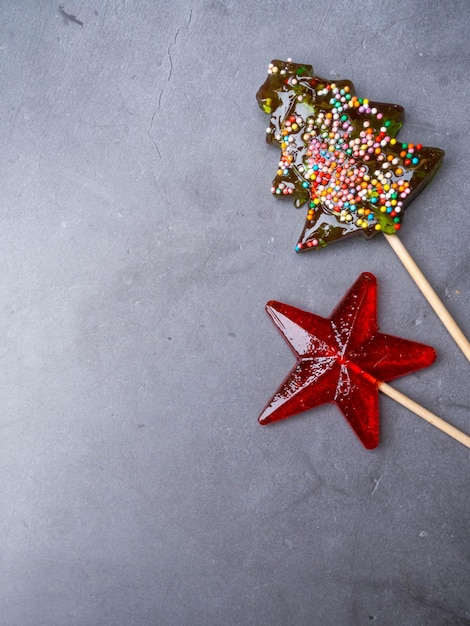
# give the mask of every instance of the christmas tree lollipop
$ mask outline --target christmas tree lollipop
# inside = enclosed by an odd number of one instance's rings
[[[379,441],[378,389],[382,391],[466,446],[470,448],[470,437],[414,402],[384,382],[429,366],[435,359],[435,349],[425,345],[378,332],[376,316],[377,298],[377,281],[371,273],[363,273],[349,291],[330,317],[326,319],[282,303],[272,301],[267,304],[267,311],[297,357],[296,365],[260,415],[259,422],[263,425],[286,418],[325,403],[335,403],[341,411],[365,447],[369,449],[375,448]]]
[[[281,157],[277,174],[273,182],[272,193],[278,197],[290,196],[297,207],[307,203],[308,210],[305,224],[296,247],[297,252],[319,249],[346,237],[356,235],[368,238],[383,232],[388,241],[459,346],[470,361],[470,344],[396,235],[401,226],[404,209],[431,179],[445,154],[441,149],[399,142],[395,137],[403,124],[404,110],[400,105],[375,102],[356,97],[352,81],[329,81],[314,75],[312,66],[273,60],[268,69],[268,78],[257,93],[258,103],[271,119],[267,134],[267,142],[280,144]]]

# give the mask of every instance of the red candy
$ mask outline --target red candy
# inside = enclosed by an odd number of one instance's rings
[[[379,433],[378,383],[388,381],[431,365],[435,359],[435,352],[432,347],[393,336],[379,333],[376,318],[377,296],[377,280],[371,273],[363,273],[351,288],[328,320],[282,303],[271,301],[266,306],[267,311],[297,357],[296,365],[260,415],[259,422],[263,425],[286,418],[325,403],[335,403],[341,411],[365,447],[373,450],[379,443]]]

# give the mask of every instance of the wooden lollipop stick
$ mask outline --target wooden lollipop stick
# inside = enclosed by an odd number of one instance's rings
[[[470,437],[450,424],[409,398],[386,383],[384,382],[378,382],[378,389],[411,411],[462,444],[468,448],[470,448]]]
[[[384,233],[386,239],[405,267],[431,306],[466,357],[470,362],[470,344],[469,342],[431,286],[397,235],[388,235]]]

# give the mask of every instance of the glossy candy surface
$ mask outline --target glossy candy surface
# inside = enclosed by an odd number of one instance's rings
[[[376,315],[377,301],[377,280],[371,273],[363,273],[347,293],[330,318],[326,319],[282,303],[271,301],[267,304],[267,311],[295,354],[298,362],[281,386],[276,392],[260,416],[258,421],[263,425],[286,418],[325,403],[335,403],[341,411],[366,448],[371,449],[378,445],[379,433],[378,382],[391,380],[428,366],[435,360],[435,352],[432,347],[378,332]]]
[[[374,102],[355,96],[353,82],[346,80],[330,81],[314,75],[312,66],[274,60],[269,66],[267,79],[257,93],[259,106],[270,116],[270,125],[267,131],[267,142],[280,144],[281,154],[277,174],[273,182],[272,193],[278,197],[291,197],[298,207],[308,202],[307,218],[296,248],[301,251],[323,247],[346,236],[360,234],[368,239],[379,232],[393,234],[400,228],[403,210],[430,180],[441,162],[444,153],[442,149],[398,142],[396,136],[403,123],[404,109],[399,105]]]

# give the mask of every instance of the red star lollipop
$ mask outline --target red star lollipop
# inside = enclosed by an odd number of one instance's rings
[[[379,444],[379,432],[378,388],[386,392],[391,389],[394,397],[410,408],[416,410],[395,396],[401,395],[384,383],[428,366],[435,360],[435,352],[432,347],[378,332],[376,315],[377,299],[377,280],[371,273],[363,273],[351,288],[329,318],[324,318],[282,303],[271,301],[267,303],[267,311],[297,357],[296,365],[260,415],[259,422],[263,425],[286,418],[325,403],[335,403],[341,411],[365,447],[372,450]],[[470,438],[416,404],[427,414],[426,419],[466,445],[470,446]]]

